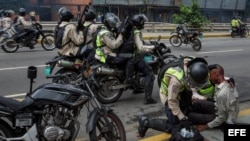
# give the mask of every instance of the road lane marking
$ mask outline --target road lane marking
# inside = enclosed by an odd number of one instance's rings
[[[243,51],[243,49],[238,49],[236,50],[228,50],[216,51],[202,52],[196,53],[199,54],[205,54],[218,53],[231,52]]]
[[[144,139],[140,139],[139,141],[161,141],[165,140],[163,141],[170,139],[171,135],[172,134],[166,133],[161,133],[150,137],[148,137]],[[240,111],[238,115],[238,117],[243,117],[249,115],[250,115],[250,107],[249,109],[245,109]]]
[[[28,93],[21,93],[19,94],[15,94],[4,96],[4,97],[8,98],[12,98],[17,97],[24,96]]]
[[[25,68],[26,69],[30,66],[20,66],[22,67],[18,67],[6,68],[0,68],[0,71],[10,70],[23,69]],[[37,65],[34,67],[45,67],[47,65]]]

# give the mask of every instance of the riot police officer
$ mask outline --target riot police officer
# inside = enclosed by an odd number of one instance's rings
[[[26,13],[26,9],[22,8],[19,8],[19,12],[17,17],[15,18],[13,23],[17,25],[18,32],[19,34],[23,32],[24,32],[26,33],[22,36],[25,37],[26,42],[25,40],[24,44],[25,42],[27,46],[31,49],[33,49],[35,44],[37,43],[35,42],[30,42],[31,39],[35,36],[37,36],[36,31],[32,28],[31,28],[33,23],[29,22],[25,20]]]
[[[93,39],[94,35],[97,30],[99,26],[99,25],[95,23],[96,15],[96,13],[91,9],[87,9],[89,10],[85,11],[84,16],[85,14],[85,21],[83,27],[84,25],[83,33],[84,37],[84,41],[83,45],[86,45],[87,47],[86,53],[85,51],[86,56],[83,56],[83,58],[85,58],[88,63],[93,63],[94,59],[95,51],[93,45]]]
[[[79,49],[79,47],[83,42],[84,40],[83,33],[84,32],[80,31],[75,30],[78,28],[73,24],[69,22],[74,18],[74,17],[71,11],[68,9],[64,7],[62,8],[60,8],[58,12],[60,19],[60,20],[57,26],[62,28],[63,26],[64,28],[64,30],[63,35],[58,35],[61,36],[62,36],[62,43],[63,47],[58,49],[58,53],[59,55],[70,56],[75,56]],[[55,28],[55,32],[60,28]],[[80,26],[82,25],[77,25]],[[80,29],[83,27],[79,28]]]
[[[175,67],[170,67],[166,68],[164,75],[162,76],[162,80],[160,88],[160,97],[161,101],[165,106],[165,110],[167,119],[149,119],[144,116],[140,117],[139,122],[139,126],[138,130],[141,137],[145,136],[145,134],[148,128],[152,128],[159,131],[167,132],[171,132],[173,126],[178,124],[183,121],[187,121],[188,120],[187,116],[190,111],[190,107],[192,104],[192,99],[191,101],[192,95],[191,88],[200,88],[206,86],[209,81],[209,73],[206,60],[202,58],[182,58],[180,65],[176,65]]]
[[[127,62],[126,73],[127,79],[127,83],[137,83],[135,84],[145,88],[144,89],[145,93],[144,104],[153,104],[157,103],[152,97],[153,88],[154,82],[154,78],[155,80],[154,74],[151,68],[147,65],[143,59],[144,55],[143,51],[144,52],[148,52],[151,51],[156,47],[153,45],[147,45],[143,44],[141,31],[144,27],[144,23],[148,21],[148,18],[143,14],[137,14],[132,17],[132,23],[134,27],[135,28],[131,31],[133,32],[132,34],[133,38],[131,39],[134,44],[132,47],[131,52],[132,53],[134,57]],[[142,72],[145,77],[140,80],[140,82],[132,82],[134,81],[133,77],[134,73],[134,71],[137,71]]]
[[[118,16],[117,16],[113,13],[106,13],[104,16],[103,22],[104,26],[102,26],[100,31],[97,33],[96,40],[94,40],[95,45],[94,45],[96,49],[95,50],[95,58],[101,62],[103,63],[107,63],[109,65],[115,65],[118,67],[124,66],[124,64],[126,60],[125,58],[119,56],[118,57],[115,49],[118,49],[123,42],[123,37],[122,33],[118,33],[118,28],[120,27],[120,20]]]

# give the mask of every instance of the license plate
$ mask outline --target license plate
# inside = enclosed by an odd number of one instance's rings
[[[51,66],[49,65],[47,65],[44,70],[44,72],[46,76],[51,74]]]
[[[24,113],[20,114],[17,114],[16,117],[16,126],[20,127],[27,126],[31,126],[32,124],[32,114],[30,113]]]

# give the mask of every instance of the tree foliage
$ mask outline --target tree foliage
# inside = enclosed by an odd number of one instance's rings
[[[198,4],[197,0],[193,0],[192,5],[189,7],[182,4],[180,4],[180,12],[173,15],[173,22],[179,24],[184,23],[184,22],[189,25],[195,28],[200,28],[204,25],[208,23],[208,21],[205,16],[202,15],[200,11],[200,8]]]

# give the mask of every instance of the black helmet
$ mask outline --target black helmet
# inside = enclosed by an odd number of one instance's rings
[[[10,16],[15,14],[16,13],[12,10],[7,10],[6,12],[6,16],[8,17],[12,17]]]
[[[58,16],[60,16],[60,14],[62,11],[63,10],[68,8],[65,7],[61,7],[58,11]]]
[[[84,13],[85,15],[85,20],[88,21],[94,20],[96,17],[96,13],[92,10],[88,10]]]
[[[23,8],[19,8],[19,15],[21,16],[25,16],[26,14],[26,10]]]
[[[138,15],[134,15],[132,19],[132,21],[134,25],[135,26],[137,27],[135,28],[142,29],[144,28],[144,23],[148,21],[148,18],[143,14],[136,14]]]
[[[117,16],[113,13],[106,13],[103,20],[103,23],[110,31],[115,32],[117,31],[120,25],[120,20],[118,16]]]
[[[69,21],[74,18],[73,14],[72,13],[69,9],[65,8],[60,9],[62,8],[58,9],[61,11],[58,11],[59,15],[61,21]]]
[[[207,64],[208,63],[204,60],[206,59],[200,58],[196,58],[194,59],[193,59],[188,63],[187,68],[187,80],[190,86],[193,87],[201,87],[205,86],[208,82],[208,76],[209,72]]]

